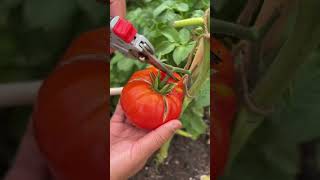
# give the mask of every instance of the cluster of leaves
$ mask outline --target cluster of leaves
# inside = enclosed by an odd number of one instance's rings
[[[305,62],[297,73],[295,79],[274,107],[274,111],[266,118],[263,123],[250,137],[249,141],[236,158],[226,176],[218,179],[225,180],[231,180],[242,179],[253,180],[258,179],[263,180],[271,179],[292,180],[296,180],[299,174],[304,170],[318,175],[314,179],[319,179],[319,145],[316,145],[320,136],[319,125],[320,125],[319,116],[320,94],[320,75],[319,73],[320,65],[319,61],[320,57],[320,50],[319,46],[316,50],[311,50]],[[246,1],[237,1],[239,4],[235,7],[235,1],[231,0],[220,0],[215,8],[217,17],[230,20],[235,21]],[[313,163],[315,169],[301,169],[301,165],[306,165],[301,162],[301,157],[300,146],[306,143],[314,144],[314,149],[308,155],[316,154],[312,160],[308,159],[307,166]],[[274,56],[279,52],[278,48],[271,51],[268,56],[263,57],[263,61],[270,62],[274,61]],[[285,27],[284,32],[287,35],[290,28]],[[292,28],[293,22],[289,21],[287,26]],[[289,19],[294,19],[296,14],[292,13]],[[233,9],[240,9],[240,11],[234,12]],[[280,34],[274,34],[276,37]],[[305,44],[300,47],[303,48]],[[315,170],[318,172],[313,172]]]
[[[82,32],[88,31],[98,27],[102,27],[106,25],[106,12],[105,7],[95,1],[79,0],[57,0],[53,1],[49,0],[0,0],[0,53],[1,57],[0,64],[0,83],[5,83],[43,79],[50,73],[66,49],[70,44],[71,40],[78,36]],[[0,118],[2,121],[0,128],[0,177],[5,173],[8,167],[8,163],[12,159],[30,116],[32,109],[31,107],[15,107],[13,108],[0,109]]]
[[[187,58],[192,51],[196,43],[196,37],[203,32],[202,27],[186,27],[177,29],[172,26],[173,21],[196,17],[201,17],[204,15],[204,11],[209,7],[209,0],[191,1],[193,0],[174,0],[170,1],[164,0],[138,0],[128,4],[127,19],[131,21],[137,29],[139,33],[147,37],[155,47],[157,58],[168,64],[178,67],[184,67],[187,61]],[[203,87],[202,94],[201,96],[197,97],[199,102],[190,105],[182,117],[182,121],[187,131],[193,135],[191,136],[195,139],[206,130],[207,126],[203,121],[203,108],[209,105],[209,87]],[[111,87],[118,87],[124,85],[133,72],[146,67],[147,65],[131,59],[129,59],[118,53],[116,53],[110,64],[110,77]],[[118,97],[112,97],[113,108],[118,101]]]
[[[48,73],[59,59],[69,44],[72,39],[80,33],[94,28],[100,26],[105,26],[105,7],[95,1],[77,0],[70,0],[66,1],[60,0],[55,1],[45,0],[2,0],[0,4],[0,52],[2,60],[0,62],[1,73],[0,80],[8,82],[15,80],[24,80],[43,77]]]

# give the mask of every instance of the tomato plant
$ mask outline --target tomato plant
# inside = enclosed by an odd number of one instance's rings
[[[168,76],[162,72],[160,73],[156,68],[152,67],[147,69],[135,72],[129,80],[125,86],[121,94],[120,101],[127,118],[134,124],[138,127],[151,130],[156,128],[165,123],[171,120],[178,119],[180,115],[182,108],[182,104],[184,96],[183,83],[182,78],[177,74],[174,75],[181,80],[177,82],[171,78],[168,78]]]
[[[36,105],[33,114],[35,134],[37,142],[42,153],[44,153],[49,163],[50,168],[58,179],[102,179],[107,176],[106,148],[105,121],[105,117],[108,110],[106,87],[107,80],[106,75],[107,71],[105,58],[95,55],[105,53],[107,48],[105,42],[106,36],[105,29],[99,29],[94,31],[84,34],[72,43],[61,62],[57,67],[45,81],[42,86],[39,92]]]
[[[202,18],[205,16],[205,12],[209,7],[209,0],[200,1],[182,0],[169,1],[163,0],[156,0],[152,1],[144,0],[138,0],[140,1],[128,2],[127,10],[127,19],[131,21],[138,30],[139,33],[147,37],[155,47],[156,56],[163,62],[169,65],[176,67],[183,68],[188,65],[188,60],[191,55],[191,61],[195,55],[194,48],[199,46],[197,38],[206,33]],[[208,125],[204,122],[204,109],[210,105],[210,92],[209,73],[205,68],[201,73],[198,67],[198,72],[194,71],[194,77],[197,77],[197,74],[202,74],[202,80],[193,77],[190,84],[196,84],[191,91],[195,98],[185,98],[182,104],[181,117],[180,119],[184,127],[181,134],[193,139],[197,139],[201,135],[206,133]],[[117,52],[110,62],[110,87],[120,87],[124,86],[125,90],[127,86],[131,87],[130,84],[126,85],[132,75],[137,71],[146,68],[146,65],[139,62],[130,60]],[[188,26],[173,27],[173,23],[177,21],[189,19],[194,18],[202,19],[202,24],[192,24]],[[157,159],[163,162],[169,149],[162,149],[160,155]],[[111,98],[112,104],[114,109],[119,97],[116,96]],[[198,56],[204,55],[204,48],[202,47]],[[209,62],[205,62],[203,66],[209,69]],[[161,106],[156,108],[162,111],[163,107]],[[179,114],[178,110],[173,114]],[[157,119],[162,116],[158,115]],[[210,48],[206,51],[210,52]],[[144,121],[147,117],[143,117]],[[197,58],[200,60],[204,58]],[[145,89],[140,91],[146,91]],[[129,102],[135,104],[135,102]]]

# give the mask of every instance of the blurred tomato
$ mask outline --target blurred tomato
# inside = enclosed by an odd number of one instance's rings
[[[51,170],[59,180],[86,180],[90,179],[101,180],[107,179],[107,151],[108,145],[106,136],[108,125],[107,114],[108,110],[107,89],[107,84],[109,80],[107,77],[107,63],[105,58],[107,51],[107,45],[106,41],[107,37],[105,29],[98,29],[98,30],[86,33],[72,43],[70,47],[63,57],[62,62],[51,74],[44,82],[39,92],[33,115],[36,139],[40,149],[47,159]]]
[[[213,175],[214,178],[218,177],[223,175],[225,166],[228,159],[230,139],[230,135],[232,126],[232,121],[234,118],[237,108],[237,100],[235,92],[235,82],[236,82],[234,65],[233,58],[229,50],[217,39],[211,38],[211,51],[221,60],[218,62],[212,63],[212,68],[216,73],[213,74],[212,83],[213,83],[212,96],[213,102],[212,109],[213,131],[212,158],[212,165],[214,170]]]

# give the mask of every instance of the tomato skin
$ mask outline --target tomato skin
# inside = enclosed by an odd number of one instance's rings
[[[183,83],[181,77],[177,74],[174,75],[180,79],[174,89],[170,93],[163,95],[157,92],[152,88],[151,83],[150,73],[157,74],[158,70],[153,67],[151,67],[144,70],[139,71],[133,74],[126,85],[124,87],[121,94],[120,101],[122,107],[127,117],[132,123],[138,127],[145,129],[150,130],[154,129],[171,120],[178,119],[180,115],[182,108],[183,96],[184,98]],[[170,78],[167,83],[173,83],[174,81],[174,80]],[[165,77],[165,73],[161,73],[161,80]],[[165,110],[165,106],[167,107],[167,111]]]
[[[213,88],[212,92],[213,102],[212,106],[213,134],[213,145],[212,149],[213,153],[212,165],[214,170],[213,175],[214,178],[218,177],[224,174],[224,169],[226,165],[228,158],[230,146],[230,137],[232,125],[232,121],[235,117],[237,109],[237,98],[235,92],[235,87],[236,81],[234,65],[233,58],[229,50],[217,39],[211,38],[211,51],[217,55],[222,61],[217,64],[212,64],[212,68],[218,72],[213,75]]]
[[[218,72],[215,74],[215,79],[223,79],[224,83],[232,87],[235,87],[236,77],[234,65],[234,59],[229,49],[223,45],[223,43],[218,40],[214,38],[211,38],[210,41],[211,47],[211,51],[217,55],[221,60],[222,61],[214,65],[214,69]]]
[[[106,115],[108,111],[107,84],[109,80],[106,75],[108,66],[106,61],[102,61],[94,57],[86,56],[89,53],[101,53],[103,49],[107,49],[105,44],[97,43],[96,38],[104,42],[105,34],[99,33],[101,31],[94,31],[88,33],[74,41],[61,61],[63,63],[68,62],[68,64],[60,64],[50,75],[44,82],[39,91],[35,107],[32,115],[35,132],[35,138],[40,150],[44,155],[48,162],[49,167],[57,180],[70,180],[74,179],[81,180],[95,179],[99,180],[103,180],[107,179],[108,172],[106,168],[108,164],[107,159],[107,144],[106,140],[107,120]],[[84,58],[80,61],[71,61],[74,56],[83,56],[88,58]],[[90,45],[96,44],[96,47]]]

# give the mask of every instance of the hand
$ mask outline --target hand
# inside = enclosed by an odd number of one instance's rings
[[[176,130],[182,127],[180,120],[174,120],[170,121],[156,129],[150,132],[138,128],[132,125],[128,122],[120,105],[118,104],[115,112],[111,119],[110,126],[110,180],[119,180],[126,179],[141,170],[150,156],[157,150],[167,141],[172,137]]]
[[[36,143],[33,132],[32,120],[31,120],[28,126],[19,148],[17,152],[16,158],[11,168],[8,172],[4,180],[46,180],[50,179],[51,176],[49,170],[47,166],[47,163],[44,158],[41,154]]]
[[[125,0],[110,0],[110,16],[119,16],[123,18],[125,17],[126,13],[126,4]],[[111,49],[109,51],[111,55],[114,51],[115,50]]]
[[[126,13],[126,4],[125,0],[110,0],[110,15],[113,16],[119,16],[123,18],[125,17]]]

